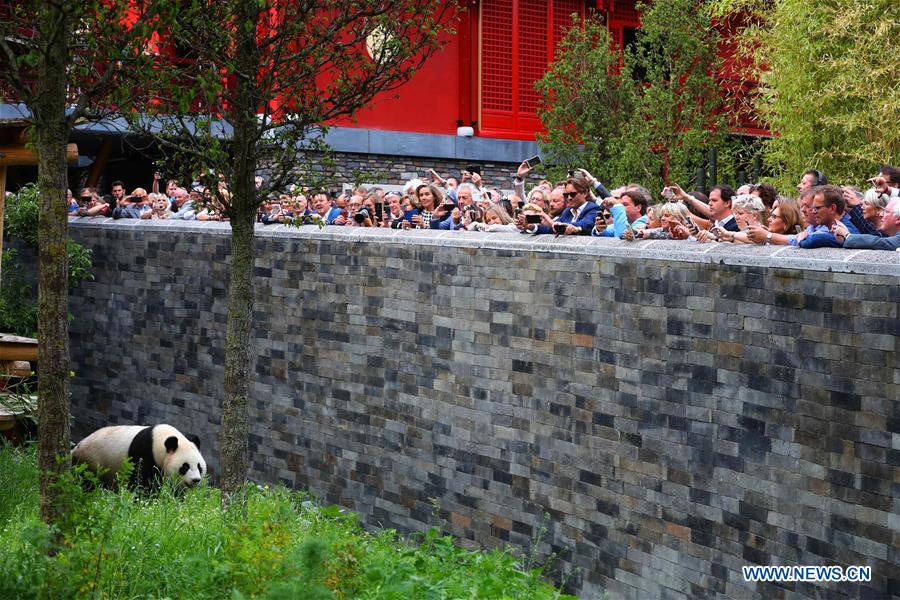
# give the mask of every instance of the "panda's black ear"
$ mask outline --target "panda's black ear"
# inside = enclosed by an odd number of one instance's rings
[[[195,434],[187,434],[185,437],[190,441],[195,444],[196,448],[200,448],[200,437]]]
[[[168,453],[172,453],[177,449],[178,445],[178,438],[175,436],[171,436],[165,439],[164,445]]]

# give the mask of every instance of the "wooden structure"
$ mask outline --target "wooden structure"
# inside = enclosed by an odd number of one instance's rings
[[[0,225],[4,222],[5,209],[7,168],[11,166],[33,166],[38,164],[37,156],[32,149],[27,148],[29,123],[26,119],[0,120]],[[78,149],[76,144],[67,144],[67,162],[72,165],[78,161]],[[2,274],[3,228],[0,226],[0,277]]]
[[[36,361],[38,356],[37,339],[5,334],[0,334],[0,435],[15,443],[21,442],[26,436],[29,421],[36,412],[37,402],[36,396],[8,392],[10,385],[30,376],[32,372],[30,361]]]

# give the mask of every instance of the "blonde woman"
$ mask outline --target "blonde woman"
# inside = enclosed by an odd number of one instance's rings
[[[851,220],[857,227],[861,233],[867,233],[880,236],[879,229],[880,231],[883,216],[890,199],[889,194],[878,190],[874,187],[865,192],[861,208],[861,215],[850,213]]]
[[[692,224],[690,211],[685,205],[679,202],[668,202],[664,204],[651,207],[648,211],[648,221],[646,227],[638,227],[634,229],[635,237],[641,239],[676,239],[680,240],[691,239],[697,228]]]
[[[148,195],[151,202],[151,209],[149,219],[167,219],[171,218],[170,205],[168,199],[164,194],[158,193],[152,193]]]
[[[719,229],[720,236],[719,241],[739,243],[754,243],[753,239],[748,234],[751,228],[766,227],[768,219],[764,203],[759,197],[747,194],[742,194],[734,197],[732,201],[732,213],[740,229],[739,233]]]
[[[474,222],[470,230],[493,232],[519,232],[512,217],[506,211],[503,207],[497,204],[491,204],[484,212],[484,223]]]

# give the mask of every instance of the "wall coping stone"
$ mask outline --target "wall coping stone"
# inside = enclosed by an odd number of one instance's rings
[[[535,236],[514,233],[401,230],[378,228],[353,228],[277,225],[258,225],[255,234],[260,238],[286,238],[393,244],[465,248],[478,248],[559,254],[571,254],[598,257],[624,257],[637,259],[745,266],[890,276],[900,277],[900,252],[868,250],[820,249],[808,250],[785,246],[734,245],[714,242],[705,244],[693,242],[665,240],[649,240],[628,242],[614,238]],[[69,219],[70,227],[81,229],[118,229],[135,231],[163,229],[188,233],[229,236],[231,231],[230,223],[213,221],[149,220],[73,217]]]

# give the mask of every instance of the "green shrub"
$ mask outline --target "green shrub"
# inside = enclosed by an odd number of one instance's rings
[[[534,85],[542,96],[538,114],[547,132],[538,138],[543,152],[548,156],[548,173],[558,178],[569,168],[583,166],[611,186],[639,181],[655,193],[670,181],[686,185],[694,181],[697,168],[706,165],[706,150],[719,144],[725,127],[721,116],[722,100],[716,78],[718,33],[706,11],[706,0],[660,0],[636,3],[642,20],[634,45],[623,50],[612,41],[602,16],[594,14],[581,21],[575,20],[560,43],[555,58],[542,79]]]
[[[0,283],[0,331],[34,337],[37,329],[36,289],[32,282],[25,277],[23,264],[15,248],[4,251],[2,262],[2,279]],[[18,193],[7,200],[4,218],[4,239],[12,243],[18,242],[22,248],[38,249],[38,223],[41,210],[37,186],[27,184]],[[74,288],[79,282],[91,279],[92,251],[69,239],[67,243],[69,288]]]
[[[74,509],[60,526],[63,546],[55,556],[47,556],[51,532],[39,521],[35,451],[0,448],[0,546],[0,598],[209,598],[376,599],[437,598],[559,598],[564,596],[540,579],[540,570],[523,571],[517,558],[501,551],[483,552],[457,548],[452,538],[430,531],[413,543],[388,530],[373,535],[362,529],[357,516],[333,507],[323,507],[305,494],[280,488],[262,489],[250,486],[245,501],[222,511],[217,488],[203,486],[179,495],[168,487],[152,498],[126,491],[83,491],[73,477],[66,478],[65,492]]]

